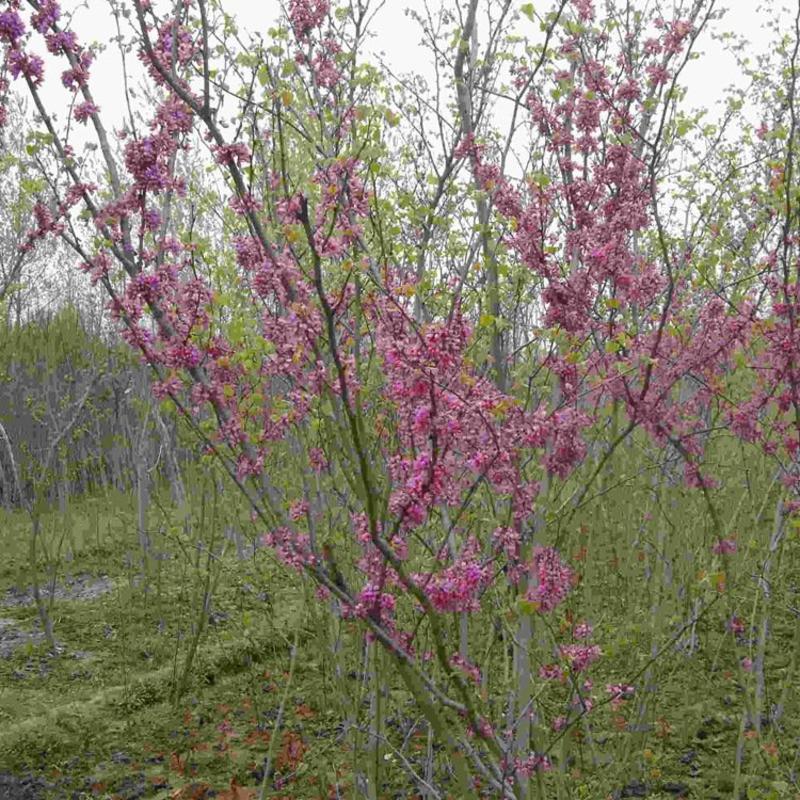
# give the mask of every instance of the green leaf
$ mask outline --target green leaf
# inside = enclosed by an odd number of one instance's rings
[[[551,181],[550,177],[544,173],[535,173],[531,179],[533,183],[541,188],[543,188],[550,185]]]
[[[521,11],[530,21],[534,21],[534,7],[533,3],[524,3],[521,7]]]
[[[518,609],[520,613],[527,614],[534,614],[538,612],[540,607],[538,603],[527,600],[523,598],[520,598],[517,603]]]

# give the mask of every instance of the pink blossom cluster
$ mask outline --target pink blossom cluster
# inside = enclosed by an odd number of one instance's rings
[[[450,665],[458,669],[466,675],[474,684],[479,685],[481,681],[481,671],[477,666],[460,654],[457,653],[450,657]]]
[[[729,620],[726,627],[738,639],[744,636],[746,629],[746,624],[738,615],[733,615]]]
[[[309,537],[305,533],[294,531],[287,527],[280,527],[262,536],[262,544],[275,550],[282,562],[298,571],[302,571],[307,566],[314,563],[316,558],[311,551]]]
[[[19,41],[23,36],[25,32],[25,25],[16,9],[8,9],[0,14],[0,38],[14,47],[18,45]]]
[[[417,573],[412,577],[427,595],[435,609],[440,612],[474,612],[480,609],[480,593],[487,587],[491,574],[489,566],[481,563],[479,558],[480,546],[476,539],[470,539],[462,553],[451,566],[446,567],[440,571],[427,574]]]
[[[721,555],[733,554],[737,552],[737,544],[735,539],[731,538],[727,538],[725,539],[720,539],[712,545],[712,551],[714,554]]]
[[[538,669],[538,676],[544,680],[564,682],[565,676],[564,668],[557,664],[552,663],[543,665]]]
[[[152,44],[152,51],[148,52],[143,46],[138,53],[139,60],[144,64],[152,81],[159,86],[167,86],[167,80],[162,72],[171,73],[182,89],[190,91],[186,78],[181,77],[181,70],[186,71],[200,53],[199,36],[173,18],[166,20],[159,26],[155,40]]]
[[[531,585],[526,594],[526,600],[539,606],[542,611],[547,612],[551,611],[564,600],[571,590],[572,571],[562,560],[554,548],[546,547],[535,547],[533,561],[530,567]]]
[[[572,671],[578,673],[585,671],[590,666],[602,655],[601,648],[597,645],[570,644],[559,646],[559,654],[567,661]]]
[[[289,7],[289,19],[296,38],[300,41],[306,40],[311,32],[322,24],[330,9],[329,0],[290,0]]]
[[[392,622],[396,604],[396,598],[392,593],[383,591],[375,584],[367,583],[358,594],[355,605],[351,608],[346,607],[342,610],[345,618],[353,617],[364,618],[369,617],[376,622],[394,630],[394,626]]]
[[[605,689],[611,697],[611,706],[613,710],[618,710],[625,700],[633,696],[635,689],[634,687],[626,684],[608,684]]]
[[[522,776],[528,778],[538,772],[549,772],[552,768],[552,763],[549,757],[545,754],[532,753],[524,759],[517,759],[515,762],[517,772]]]

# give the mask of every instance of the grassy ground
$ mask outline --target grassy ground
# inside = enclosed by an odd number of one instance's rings
[[[71,534],[54,566],[60,595],[51,609],[60,653],[55,657],[34,637],[0,662],[0,770],[20,775],[32,770],[44,778],[46,794],[57,797],[175,797],[179,787],[195,785],[184,795],[202,797],[207,785],[230,797],[250,797],[243,787],[257,787],[286,680],[293,631],[299,630],[299,648],[308,647],[309,630],[304,629],[302,587],[285,577],[276,586],[274,567],[262,553],[243,561],[232,552],[211,562],[185,541],[181,545],[156,536],[154,549],[164,555],[151,565],[150,587],[145,591],[130,499],[105,498],[98,534],[95,501],[79,503],[70,513]],[[325,673],[307,652],[297,661],[273,758],[275,786],[306,786],[289,791],[317,792],[306,796],[327,797],[327,783],[336,784],[336,723],[332,709],[323,707]],[[28,523],[23,514],[5,515],[0,522],[4,559],[0,572],[0,604],[1,615],[20,635],[40,631],[35,605],[25,603],[30,575],[27,559]],[[181,697],[175,697],[200,620],[205,626]],[[58,544],[57,515],[48,516],[45,527],[53,557]],[[202,611],[207,580],[218,581],[211,603]],[[69,587],[81,586],[82,597],[69,599]],[[40,580],[46,578],[47,564],[41,563]]]
[[[28,521],[24,514],[0,512],[0,619],[0,638],[31,636],[0,661],[0,798],[253,798],[261,784],[265,757],[271,761],[267,798],[357,798],[358,749],[344,719],[363,724],[368,702],[357,646],[335,660],[330,651],[335,626],[324,606],[313,599],[313,588],[276,566],[264,550],[248,550],[244,559],[231,542],[222,553],[221,520],[152,511],[153,557],[145,570],[139,550],[132,497],[116,495],[75,502],[66,518],[53,511],[45,516],[39,579],[58,588],[51,612],[60,652],[54,656],[40,639],[36,607],[29,603]],[[636,698],[617,711],[605,704],[573,729],[553,750],[562,778],[549,778],[544,798],[667,797],[732,798],[737,748],[742,750],[742,796],[750,800],[777,800],[800,797],[791,779],[799,763],[800,713],[797,686],[786,687],[797,635],[791,558],[785,562],[765,650],[766,699],[761,732],[743,723],[743,711],[755,696],[752,674],[741,668],[741,658],[757,651],[757,595],[747,574],[748,558],[759,564],[760,543],[740,555],[739,582],[714,583],[713,563],[695,563],[691,590],[667,603],[651,550],[617,528],[623,523],[612,514],[604,523],[615,536],[578,539],[572,558],[584,574],[575,601],[592,618],[604,655],[593,678],[598,696],[607,682],[636,682]],[[387,736],[414,765],[420,765],[427,746],[427,733],[391,675]],[[418,797],[388,744],[381,769],[382,798]],[[740,611],[749,628],[738,643],[724,627],[732,611]],[[542,708],[554,710],[563,700],[556,691],[542,697]],[[693,627],[684,625],[694,602],[706,609]],[[769,716],[778,700],[786,701],[780,721]],[[794,532],[788,545],[795,554],[799,544]]]

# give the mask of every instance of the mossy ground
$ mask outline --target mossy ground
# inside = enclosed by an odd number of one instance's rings
[[[0,663],[0,773],[40,773],[47,783],[38,790],[52,797],[168,797],[187,784],[198,797],[205,791],[258,786],[288,664],[289,645],[299,606],[290,580],[277,587],[274,568],[264,559],[239,560],[232,554],[216,567],[226,572],[213,596],[203,633],[182,697],[174,697],[198,620],[205,572],[203,559],[184,561],[166,545],[158,551],[166,555],[153,566],[147,592],[135,555],[136,531],[130,503],[118,497],[113,515],[102,515],[100,539],[90,530],[91,502],[79,504],[70,513],[71,547],[64,547],[57,568],[59,586],[67,575],[108,576],[112,589],[87,600],[56,599],[51,612],[60,653],[53,657],[45,643],[22,645]],[[336,782],[336,721],[321,701],[324,695],[319,664],[306,656],[298,661],[275,756],[275,784],[321,786]],[[0,599],[11,587],[24,588],[31,577],[27,560],[28,522],[23,514],[5,515],[0,526],[5,559],[0,567]],[[20,604],[3,607],[1,615],[23,632],[39,630],[36,606]],[[308,632],[301,629],[299,643],[307,647]],[[40,580],[46,577],[47,564],[41,563]]]
[[[267,781],[267,798],[355,798],[353,741],[343,725],[347,704],[366,705],[356,657],[345,674],[334,670],[323,631],[329,623],[326,608],[313,600],[313,589],[275,564],[264,550],[255,549],[243,560],[230,545],[223,556],[210,558],[200,534],[180,535],[171,524],[153,527],[153,551],[161,555],[149,564],[147,578],[139,555],[132,498],[116,496],[76,501],[66,519],[54,511],[45,518],[45,553],[37,568],[43,584],[50,573],[61,587],[79,575],[85,584],[104,575],[104,589],[91,598],[55,600],[51,611],[60,652],[54,656],[44,643],[27,643],[0,661],[0,773],[8,779],[36,775],[18,797],[65,798],[245,798],[257,796],[265,758],[287,684],[292,641],[297,634],[298,653],[273,756],[274,772]],[[562,783],[547,777],[545,798],[665,797],[731,798],[736,746],[743,744],[744,797],[769,800],[800,797],[791,780],[800,729],[798,691],[789,691],[780,721],[769,720],[769,709],[779,698],[768,695],[762,732],[742,729],[744,698],[752,696],[751,675],[740,670],[737,659],[749,649],[725,633],[725,596],[696,622],[690,654],[671,644],[653,662],[648,589],[636,582],[637,559],[611,569],[613,550],[596,549],[607,565],[594,576],[586,564],[581,603],[589,607],[605,654],[594,679],[599,696],[605,683],[640,675],[638,697],[619,712],[604,704],[553,749],[554,761],[565,764]],[[24,514],[0,512],[0,600],[14,586],[18,596],[30,582],[28,555],[29,522]],[[422,762],[427,736],[398,682],[392,690],[386,737],[407,742],[405,752]],[[780,686],[789,667],[795,633],[791,613],[776,613],[765,658],[767,686]],[[384,755],[381,798],[413,798],[419,795],[388,748]],[[19,603],[0,607],[0,615],[22,631],[38,631],[36,607]],[[200,619],[204,626],[190,670],[185,668]],[[791,599],[783,595],[775,600],[781,608]],[[213,598],[203,606],[207,588]]]

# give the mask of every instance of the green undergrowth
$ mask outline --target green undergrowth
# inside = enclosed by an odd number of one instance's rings
[[[174,512],[158,495],[149,522],[154,557],[146,564],[140,556],[132,497],[117,494],[74,502],[66,516],[51,511],[43,520],[43,548],[37,571],[41,585],[102,587],[91,599],[56,598],[51,611],[59,653],[54,656],[44,643],[28,642],[0,661],[0,773],[39,776],[41,798],[253,798],[261,784],[265,757],[273,759],[266,798],[356,798],[353,739],[343,722],[366,725],[369,710],[360,651],[354,646],[335,664],[330,651],[331,613],[301,577],[278,566],[262,548],[249,549],[251,530],[239,508],[228,506],[224,523],[237,522],[244,535],[244,553],[218,536],[222,521]],[[796,800],[798,792],[788,781],[800,734],[800,704],[796,689],[775,695],[787,682],[796,648],[797,531],[791,530],[777,564],[764,657],[765,698],[760,732],[745,724],[744,709],[753,702],[755,674],[742,668],[742,659],[756,656],[762,593],[750,574],[763,555],[763,542],[739,537],[741,550],[723,586],[707,542],[696,542],[680,572],[665,577],[652,547],[626,522],[629,505],[611,507],[596,529],[582,527],[565,553],[581,576],[568,606],[549,619],[534,622],[541,653],[549,652],[553,635],[588,616],[604,655],[590,675],[598,705],[550,749],[556,769],[545,777],[543,798],[734,798],[736,751],[740,751],[739,796],[748,800]],[[0,512],[0,600],[19,599],[32,579],[28,553],[29,522],[24,514]],[[397,675],[387,672],[386,738],[421,770],[427,746],[427,731]],[[382,751],[380,800],[420,796],[391,746]],[[32,603],[0,606],[0,617],[22,632],[37,633],[37,612]],[[603,702],[606,683],[636,683],[637,693],[618,710]],[[492,645],[493,621],[475,620],[475,646]],[[538,701],[548,720],[560,713],[558,687]],[[732,614],[741,617],[748,630],[738,643],[726,627]],[[296,640],[297,654],[289,688],[290,649]],[[673,564],[685,558],[676,539]],[[503,676],[490,675],[499,697]],[[769,715],[783,702],[780,720]]]
[[[46,551],[37,568],[44,595],[51,576],[59,587],[67,587],[78,578],[87,586],[104,581],[97,596],[80,599],[57,598],[50,609],[59,650],[55,657],[44,643],[25,643],[0,662],[0,772],[20,773],[29,770],[58,777],[51,796],[85,789],[88,777],[90,795],[122,783],[132,768],[146,775],[148,795],[156,796],[159,785],[179,786],[195,772],[203,772],[203,780],[227,786],[233,778],[253,784],[252,772],[263,760],[280,676],[286,670],[291,635],[297,630],[299,646],[306,647],[309,631],[303,628],[302,613],[305,599],[296,579],[276,581],[277,569],[260,551],[243,561],[230,550],[210,565],[198,538],[178,543],[154,532],[154,551],[160,554],[149,566],[149,588],[145,584],[130,498],[118,495],[105,501],[112,511],[96,515],[97,499],[76,504],[69,513],[70,534],[57,557],[59,515],[49,515],[45,521]],[[22,514],[0,513],[1,546],[7,556],[0,567],[0,600],[17,601],[32,579],[27,557],[28,519]],[[40,629],[34,604],[2,605],[0,617],[24,633]],[[222,572],[203,611],[206,578]],[[313,663],[306,658],[296,672],[314,682]],[[204,628],[190,666],[187,662],[199,621]],[[234,731],[225,731],[228,713],[233,714]]]

